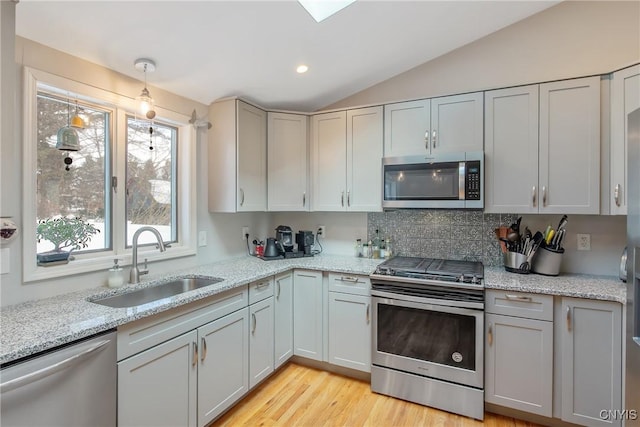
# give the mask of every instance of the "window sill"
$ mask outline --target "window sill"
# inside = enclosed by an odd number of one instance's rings
[[[67,264],[51,266],[47,267],[34,265],[32,271],[26,272],[23,279],[23,283],[39,282],[40,281],[74,275],[104,271],[106,276],[106,271],[113,266],[114,257],[119,259],[119,265],[126,267],[131,266],[132,262],[132,255],[130,250],[126,253],[121,255],[117,255],[112,252],[101,253],[99,256],[94,256],[90,258],[79,258],[71,261]],[[156,249],[152,247],[146,248],[139,248],[138,253],[138,261],[139,265],[143,263],[145,258],[151,263],[191,256],[196,255],[197,252],[195,248],[184,246],[173,246],[164,252],[160,252]]]

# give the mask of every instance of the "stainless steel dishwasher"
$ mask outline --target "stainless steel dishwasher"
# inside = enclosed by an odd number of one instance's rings
[[[3,427],[20,426],[115,426],[117,417],[117,399],[116,332],[108,332],[43,354],[35,356],[3,368],[0,372],[0,423]]]

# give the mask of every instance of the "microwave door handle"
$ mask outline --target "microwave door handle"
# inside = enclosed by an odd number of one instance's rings
[[[459,195],[459,200],[465,200],[465,185],[466,167],[466,163],[464,162],[459,162],[459,192],[458,197]]]

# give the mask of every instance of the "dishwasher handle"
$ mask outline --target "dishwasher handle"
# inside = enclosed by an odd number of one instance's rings
[[[4,393],[21,387],[46,377],[69,367],[74,364],[79,362],[111,342],[108,340],[104,340],[91,347],[52,365],[0,384],[0,393]]]

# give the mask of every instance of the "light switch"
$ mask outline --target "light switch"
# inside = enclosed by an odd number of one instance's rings
[[[0,274],[6,274],[10,273],[10,249],[8,248],[3,248],[1,249],[0,250]]]

